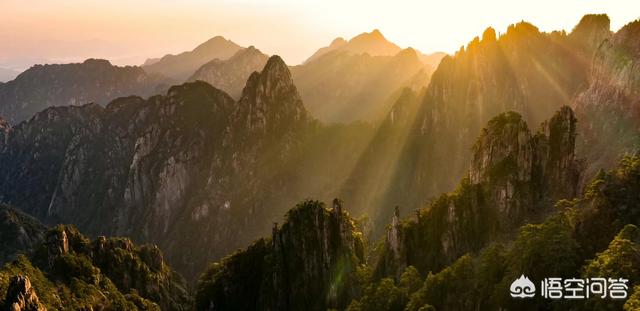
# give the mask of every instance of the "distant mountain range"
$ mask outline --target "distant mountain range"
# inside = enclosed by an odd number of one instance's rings
[[[25,72],[26,78],[15,79],[0,87],[0,94],[8,94],[5,99],[0,99],[0,116],[14,124],[30,117],[36,112],[50,106],[77,105],[93,102],[104,104],[120,96],[134,95],[145,96],[164,92],[170,85],[190,81],[202,80],[238,98],[247,79],[253,71],[259,71],[265,64],[268,56],[253,47],[244,48],[218,35],[190,51],[148,60],[140,68],[127,66],[128,74],[105,61],[89,60],[82,66],[75,64],[35,66]],[[313,116],[327,122],[373,121],[384,116],[402,88],[407,87],[417,90],[426,86],[435,67],[444,54],[440,53],[425,55],[413,49],[402,50],[396,45],[386,40],[379,30],[375,30],[370,33],[363,33],[348,41],[336,39],[330,47],[320,49],[302,65],[292,67],[293,77],[307,108]],[[40,89],[53,85],[52,79],[60,79],[56,83],[56,95]],[[110,77],[120,71],[118,78]],[[108,73],[107,66],[111,66],[112,73]],[[99,63],[105,66],[88,66]]]
[[[0,85],[0,116],[11,123],[16,124],[31,117],[36,113],[51,106],[82,105],[93,102],[104,105],[115,98],[135,94],[147,96],[156,92],[158,86],[166,82],[165,78],[147,73],[139,67],[128,66],[124,67],[113,66],[107,60],[89,59],[82,63],[55,65],[35,65],[19,75],[15,79]]]
[[[191,51],[183,52],[177,55],[169,54],[157,59],[148,59],[141,67],[149,73],[153,73],[160,74],[173,80],[177,83],[185,82],[199,67],[215,59],[226,60],[243,48],[235,43],[220,36],[217,36],[201,44]]]
[[[187,81],[194,81],[199,80],[204,81],[226,92],[235,98],[239,98],[243,88],[248,78],[253,72],[260,71],[266,63],[269,57],[251,45],[250,47],[237,51],[233,56],[226,60],[215,59],[201,66]]]

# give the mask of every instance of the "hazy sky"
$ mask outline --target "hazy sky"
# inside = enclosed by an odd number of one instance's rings
[[[285,1],[267,0],[241,1],[97,0],[29,0],[0,0],[0,67],[25,68],[34,63],[80,61],[89,57],[107,58],[116,64],[140,64],[147,58],[189,50],[212,36],[221,35],[243,46],[254,45],[267,54],[279,54],[290,64],[300,63],[318,48],[326,45],[337,36],[349,38],[359,33],[378,28],[390,40],[403,47],[414,47],[424,52],[442,51],[453,52],[490,26],[502,33],[509,24],[523,20],[530,21],[543,30],[571,29],[585,13],[608,13],[614,30],[640,17],[640,0],[558,0],[512,1],[489,0],[393,1],[332,1]]]

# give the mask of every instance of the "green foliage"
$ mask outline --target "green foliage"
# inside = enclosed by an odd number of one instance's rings
[[[207,310],[214,302],[218,310],[253,310],[258,308],[260,290],[274,292],[276,288],[264,288],[262,282],[267,287],[272,287],[268,274],[264,269],[268,267],[266,258],[271,250],[271,244],[269,240],[259,239],[250,246],[247,250],[238,252],[222,259],[220,263],[212,263],[198,281],[195,306],[199,310]]]
[[[418,310],[426,305],[432,305],[437,310],[470,310],[475,309],[475,301],[474,270],[475,268],[471,255],[465,255],[456,261],[454,264],[435,274],[429,274],[422,288],[412,295],[406,309],[411,311]]]
[[[364,288],[364,292],[359,302],[354,302],[349,306],[349,310],[371,311],[382,310],[402,310],[406,299],[405,293],[395,285],[393,280],[389,278],[385,278],[377,282],[370,284]]]
[[[404,271],[400,278],[399,286],[404,292],[408,296],[409,296],[421,288],[423,284],[423,280],[417,269],[413,266],[409,266]]]
[[[19,255],[16,260],[5,265],[0,271],[0,297],[4,300],[4,296],[7,291],[10,279],[17,275],[23,275],[28,277],[32,285],[36,290],[39,298],[42,303],[51,309],[62,309],[63,303],[59,296],[55,294],[56,292],[56,285],[51,281],[47,277],[38,267],[35,267],[27,257],[23,255]]]
[[[621,232],[612,240],[607,249],[602,252],[597,254],[593,260],[589,260],[583,268],[583,277],[607,277],[624,278],[630,280],[631,284],[636,284],[640,279],[640,245],[636,244],[640,241],[640,230],[634,225],[628,225],[625,226]],[[593,298],[588,301],[588,306],[595,309],[602,310],[620,310],[624,301],[603,300],[598,298]]]
[[[640,285],[636,285],[633,289],[632,293],[625,303],[623,307],[624,311],[629,311],[640,310]]]
[[[6,265],[0,272],[0,292],[6,292],[9,278],[16,275],[25,275],[29,278],[36,293],[44,305],[51,310],[83,310],[87,309],[110,310],[178,310],[190,308],[190,299],[179,276],[175,275],[163,262],[162,255],[157,248],[146,246],[138,249],[129,239],[108,239],[101,237],[93,244],[74,227],[59,225],[48,231],[46,235],[46,244],[41,245],[31,258],[21,256],[15,261]]]

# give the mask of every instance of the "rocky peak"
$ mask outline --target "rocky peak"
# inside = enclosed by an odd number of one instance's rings
[[[640,43],[638,39],[640,36],[640,19],[637,20],[626,25],[618,31],[612,39],[612,43],[620,48],[623,48],[623,51],[627,53],[629,57],[636,59],[640,58]]]
[[[521,36],[536,35],[540,34],[538,27],[530,23],[525,21],[522,21],[515,24],[508,26],[506,34],[508,36]]]
[[[596,50],[603,41],[611,35],[610,26],[610,18],[605,14],[592,14],[583,16],[579,23],[574,28],[570,34],[570,37],[583,48],[587,50],[590,55]]]
[[[490,242],[510,234],[524,223],[541,218],[551,211],[554,203],[563,198],[573,198],[577,190],[580,167],[574,152],[576,118],[569,107],[563,107],[548,121],[543,123],[541,131],[532,135],[526,123],[518,113],[506,112],[494,117],[481,132],[472,150],[473,154],[467,178],[463,178],[454,192],[443,194],[417,213],[415,218],[399,222],[397,213],[391,220],[391,224],[388,228],[384,254],[377,268],[377,275],[398,277],[405,267],[413,264],[424,273],[437,270],[469,252],[473,252]]]
[[[69,252],[69,240],[66,231],[63,227],[57,227],[56,229],[48,231],[46,235],[46,239],[47,257],[50,263],[52,263],[54,259]]]
[[[307,114],[287,66],[279,56],[271,56],[261,72],[254,72],[249,78],[237,106],[236,117],[236,122],[239,122],[238,126],[254,132],[282,132],[307,119]]]
[[[238,252],[214,266],[202,276],[197,296],[197,308],[201,310],[222,309],[236,309],[247,310],[262,309],[285,310],[325,310],[329,308],[344,309],[356,293],[356,268],[364,262],[363,244],[362,237],[355,227],[352,219],[342,208],[342,201],[334,200],[332,209],[327,208],[323,203],[315,201],[306,201],[299,204],[287,213],[284,224],[279,228],[274,225],[271,244],[261,238],[246,250]],[[247,276],[251,276],[253,282],[243,282]]]
[[[488,27],[483,33],[482,37],[482,41],[485,42],[495,42],[497,39],[496,33],[494,29],[492,27]]]
[[[640,19],[626,25],[613,35],[601,43],[594,54],[591,69],[588,88],[583,92],[575,97],[573,105],[580,121],[578,125],[580,135],[578,145],[580,152],[586,156],[589,166],[586,176],[593,176],[599,169],[608,168],[617,162],[621,154],[635,152],[640,145],[638,120],[640,120],[640,61]]]
[[[531,134],[527,125],[520,115],[514,112],[503,113],[491,120],[481,134],[473,148],[473,158],[469,172],[469,177],[472,184],[482,184],[491,185],[497,193],[499,205],[504,210],[508,209],[508,201],[514,198],[514,189],[521,183],[533,183],[536,192],[554,199],[565,198],[571,198],[577,194],[578,178],[581,172],[581,167],[575,155],[576,119],[572,110],[567,106],[562,106],[549,120],[542,123],[540,131],[536,135]]]
[[[516,180],[524,180],[530,177],[531,172],[532,154],[531,137],[526,123],[519,114],[512,112],[506,112],[490,120],[487,127],[483,129],[480,136],[473,147],[473,158],[469,174],[470,179],[472,183],[490,182],[497,179],[501,179],[512,172],[517,172]]]
[[[347,42],[344,38],[340,37],[338,37],[331,42],[330,47],[331,47],[335,48],[343,45],[347,43]]]
[[[99,59],[89,58],[91,59],[87,59],[81,64],[88,66],[89,66],[97,68],[107,68],[112,67],[112,65],[109,60],[103,59]]]
[[[214,37],[197,46],[192,52],[199,53],[206,53],[217,52],[217,51],[220,47],[221,46],[227,45],[231,45],[235,46],[235,43],[221,36],[214,36]]]
[[[399,52],[394,57],[398,59],[408,60],[410,61],[419,62],[419,58],[418,53],[415,49],[411,48],[408,48],[404,49]]]
[[[196,71],[188,80],[191,81],[202,80],[226,92],[234,98],[239,98],[247,80],[253,72],[261,70],[265,65],[269,57],[253,46],[240,50],[227,60],[223,60],[215,59],[205,64]]]
[[[29,279],[27,276],[16,276],[11,278],[5,299],[5,303],[9,311],[46,311],[47,309],[41,304]]]

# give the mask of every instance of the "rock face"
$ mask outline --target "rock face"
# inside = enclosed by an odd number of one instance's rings
[[[454,193],[442,195],[427,207],[417,212],[416,218],[400,224],[397,210],[387,235],[385,253],[378,266],[378,274],[398,277],[405,267],[412,265],[424,273],[441,269],[466,253],[476,251],[502,235],[511,233],[522,224],[542,219],[558,199],[572,198],[577,194],[580,165],[574,153],[576,129],[576,120],[571,108],[564,106],[547,122],[543,123],[541,130],[534,134],[530,132],[525,121],[516,112],[507,112],[492,119],[482,131],[473,148],[473,155],[467,178],[463,179]]]
[[[394,178],[389,182],[396,189],[403,189],[402,195],[389,197],[385,204],[389,206],[399,204],[403,213],[407,213],[439,193],[450,191],[465,174],[473,155],[469,147],[473,145],[475,134],[494,116],[507,111],[515,111],[529,124],[539,124],[563,105],[570,105],[572,97],[587,86],[590,60],[582,46],[594,46],[595,42],[578,44],[583,37],[599,41],[600,36],[563,34],[559,32],[543,33],[530,23],[522,22],[510,26],[506,32],[498,37],[493,29],[487,29],[480,38],[476,38],[454,55],[445,57],[433,75],[413,119],[408,120],[412,125],[406,136],[403,150],[397,161],[403,164],[398,167]],[[582,34],[584,26],[578,26],[575,30]],[[391,210],[387,208],[386,220],[391,216]]]
[[[46,232],[46,236],[42,242],[29,257],[18,256],[16,260],[5,265],[0,271],[0,288],[7,290],[5,304],[12,310],[47,310],[43,307],[56,310],[114,309],[123,310],[187,310],[191,305],[191,298],[187,292],[183,279],[169,268],[164,262],[162,254],[156,246],[150,245],[136,246],[131,240],[124,238],[106,238],[102,236],[92,242],[81,234],[72,226],[59,225]],[[21,276],[11,278],[10,284],[4,285],[3,280],[17,273]],[[41,293],[40,300],[35,294],[34,287]]]
[[[251,76],[237,104],[231,97],[203,82],[189,83],[171,88],[165,96],[154,96],[146,100],[138,97],[119,98],[104,108],[96,104],[77,107],[58,107],[45,110],[33,118],[10,129],[6,145],[0,153],[1,163],[0,200],[9,202],[47,223],[72,223],[91,235],[123,235],[158,244],[168,255],[168,260],[192,277],[202,269],[207,261],[217,258],[254,239],[256,235],[267,230],[271,212],[267,207],[278,197],[268,197],[281,191],[289,176],[279,176],[288,160],[299,156],[299,139],[309,121],[286,66],[279,57],[272,57],[261,72]]]
[[[593,175],[597,170],[615,164],[620,154],[637,150],[640,146],[639,132],[640,112],[640,74],[638,68],[640,61],[640,22],[636,21],[626,25],[599,46],[595,53],[589,81],[589,87],[575,98],[574,103],[580,121],[579,125],[580,139],[577,146],[585,155],[590,165],[589,176]]]
[[[18,211],[6,205],[0,204],[0,265],[15,259],[17,254],[21,253],[26,254],[31,253],[43,240],[47,228],[43,225],[33,218]]]
[[[22,276],[16,276],[11,279],[7,293],[6,292],[5,303],[10,311],[46,311],[47,309],[40,303],[35,291],[31,286],[31,283],[28,277]]]
[[[215,59],[205,64],[196,71],[187,81],[194,81],[199,80],[204,81],[219,89],[224,91],[234,98],[239,98],[247,80],[252,73],[261,70],[265,65],[269,57],[251,45],[250,47],[237,51],[231,58],[225,60]]]
[[[343,209],[340,201],[335,200],[332,209],[328,209],[321,203],[313,201],[304,202],[288,212],[284,224],[279,228],[275,223],[271,239],[260,239],[247,249],[224,259],[221,263],[212,265],[199,280],[196,308],[202,310],[323,310],[329,308],[344,309],[355,295],[356,287],[356,269],[364,260],[363,242],[350,217]]]
[[[54,106],[81,105],[93,102],[103,105],[118,97],[133,95],[147,96],[153,93],[158,84],[162,82],[163,78],[145,73],[141,68],[129,66],[123,67],[112,66],[107,60],[89,59],[82,63],[57,65],[37,65],[20,74],[15,79],[4,84],[0,85],[0,116],[13,125],[31,117],[36,113],[48,107]]]
[[[586,51],[585,56],[589,59],[593,58],[593,53],[599,48],[603,41],[607,39],[611,36],[610,23],[609,17],[604,14],[594,14],[592,15],[585,15],[576,26],[569,35],[574,44],[580,45],[582,50]]]
[[[149,60],[142,67],[146,72],[158,74],[168,77],[179,83],[183,82],[195,72],[199,68],[205,64],[215,59],[226,60],[242,49],[239,45],[220,36],[216,36],[201,44],[191,51],[184,52],[176,55],[168,54],[159,59]]]
[[[8,132],[10,128],[10,127],[9,123],[4,120],[5,119],[0,118],[0,150],[4,147],[6,140],[8,136]]]

